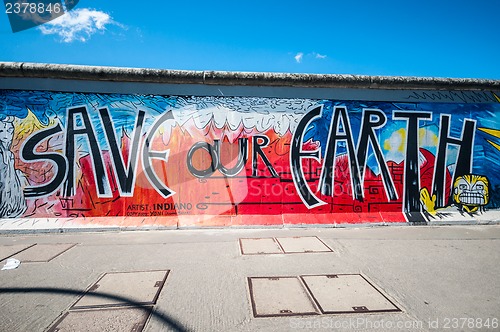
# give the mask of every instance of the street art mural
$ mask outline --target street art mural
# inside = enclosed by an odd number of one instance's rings
[[[500,103],[496,94],[487,92],[487,100],[448,102],[422,95],[409,92],[407,102],[384,102],[240,97],[174,96],[103,94],[0,90],[0,218],[129,217],[152,217],[216,215],[285,215],[291,223],[404,222],[422,223],[459,217],[467,219],[498,212],[500,205]]]

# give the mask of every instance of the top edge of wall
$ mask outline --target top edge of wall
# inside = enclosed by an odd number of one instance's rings
[[[74,65],[50,64],[19,62],[0,62],[0,77],[13,77],[59,79],[99,81],[134,82],[155,83],[219,85],[297,87],[334,88],[386,89],[475,90],[500,90],[500,80],[461,78],[446,78],[424,77],[348,75],[330,74],[267,73],[263,72],[196,71],[135,68]]]

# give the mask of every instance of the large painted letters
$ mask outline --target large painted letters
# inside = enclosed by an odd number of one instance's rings
[[[25,216],[48,217],[117,215],[128,216],[195,214],[313,214],[370,213],[399,212],[404,220],[419,222],[444,216],[457,205],[456,212],[469,215],[494,211],[500,207],[500,198],[493,189],[500,188],[500,125],[496,116],[500,110],[500,103],[447,103],[423,102],[401,103],[238,97],[196,97],[82,94],[73,98],[67,93],[16,91],[1,91],[5,103],[16,104],[14,112],[5,105],[0,121],[13,123],[15,134],[3,138],[3,155],[12,154],[15,160],[14,167],[19,179],[26,178],[19,198],[26,203]],[[492,189],[483,197],[478,188],[472,195],[462,190],[474,179]],[[18,216],[9,209],[0,210],[2,218]],[[460,192],[464,197],[452,199],[452,192]]]

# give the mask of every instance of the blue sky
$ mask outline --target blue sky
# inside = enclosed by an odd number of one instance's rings
[[[481,78],[500,79],[500,0],[465,1],[461,0],[379,1],[317,1],[271,0],[193,1],[151,0],[147,1],[111,0],[82,0],[70,13],[39,27],[12,34],[6,12],[0,13],[0,61],[14,61],[196,70],[215,70],[341,74],[424,76]]]

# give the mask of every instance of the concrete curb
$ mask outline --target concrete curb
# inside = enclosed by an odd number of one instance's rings
[[[275,225],[249,225],[227,226],[161,226],[139,227],[132,226],[128,227],[117,226],[103,227],[90,227],[76,228],[70,227],[66,228],[62,227],[56,228],[32,229],[4,229],[0,230],[0,235],[10,236],[8,235],[39,234],[61,234],[84,233],[119,232],[164,231],[168,230],[175,231],[208,230],[230,230],[253,229],[293,229],[297,230],[304,229],[343,229],[366,228],[395,227],[419,227],[407,222],[395,222],[389,223],[385,222],[383,223],[350,223],[340,224],[336,223],[332,224],[297,224]],[[420,226],[435,227],[472,226],[476,225],[481,226],[496,225],[500,225],[500,221],[494,220],[489,221],[457,221],[431,222]]]

